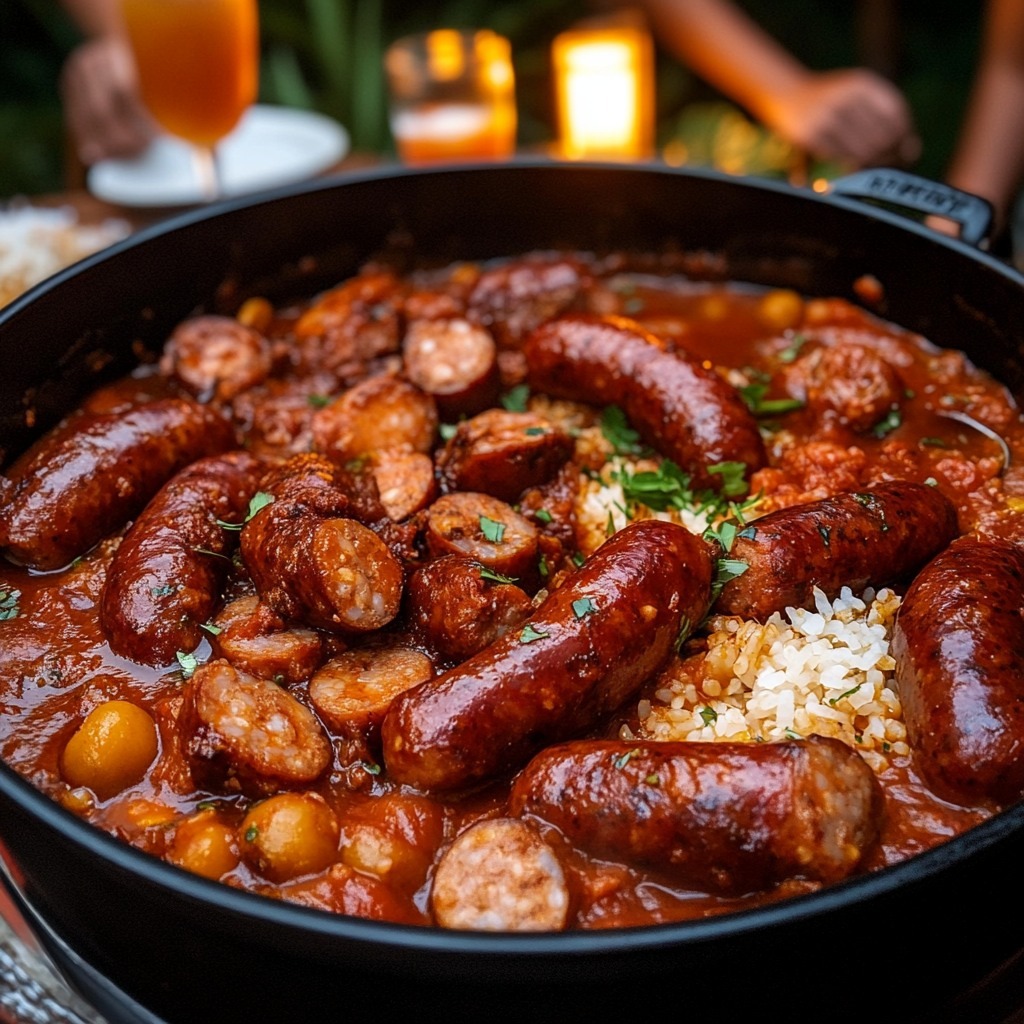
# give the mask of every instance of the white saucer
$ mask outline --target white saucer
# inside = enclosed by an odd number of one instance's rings
[[[292,108],[258,105],[249,109],[235,130],[217,147],[224,196],[236,196],[308,178],[326,169],[343,158],[349,149],[349,135],[340,124],[321,114]],[[152,207],[199,204],[205,201],[189,146],[177,138],[161,135],[138,158],[100,161],[87,174],[88,189],[99,199],[131,207]]]

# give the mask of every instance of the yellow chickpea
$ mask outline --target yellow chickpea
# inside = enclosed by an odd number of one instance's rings
[[[266,332],[273,321],[274,313],[273,307],[267,299],[260,297],[254,297],[245,301],[237,312],[236,317],[238,322],[259,332]]]
[[[141,780],[157,753],[157,730],[153,718],[143,709],[128,701],[114,700],[100,705],[87,715],[64,749],[61,765],[63,778],[73,787],[87,787],[101,799],[107,799]]]
[[[804,311],[804,303],[802,297],[794,291],[782,289],[772,291],[762,297],[758,305],[758,320],[771,330],[780,331],[796,328],[802,322]]]
[[[167,857],[171,862],[202,877],[217,880],[235,868],[239,862],[235,829],[221,821],[214,811],[206,810],[192,816],[178,826]]]
[[[240,848],[244,859],[270,881],[280,882],[321,871],[337,859],[340,831],[336,815],[323,798],[314,793],[283,793],[271,797],[252,808],[246,816],[239,830]]]

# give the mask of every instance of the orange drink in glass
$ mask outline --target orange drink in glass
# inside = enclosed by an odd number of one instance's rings
[[[137,65],[142,98],[152,115],[168,132],[191,143],[211,161],[215,145],[233,129],[256,97],[258,82],[258,17],[256,0],[120,0],[123,19]]]
[[[473,32],[441,29],[396,40],[388,49],[385,60],[391,99],[390,122],[399,157],[406,163],[417,164],[464,159],[499,160],[514,154],[517,124],[513,68],[509,40],[486,29]]]

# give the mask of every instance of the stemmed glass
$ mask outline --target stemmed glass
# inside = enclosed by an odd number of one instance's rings
[[[223,192],[216,156],[216,145],[233,129],[256,97],[258,80],[258,17],[256,0],[121,0],[122,15],[138,70],[142,98],[153,117],[165,130],[191,144],[204,198],[211,201]]]

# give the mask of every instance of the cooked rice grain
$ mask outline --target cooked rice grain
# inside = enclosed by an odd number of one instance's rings
[[[787,608],[785,618],[776,613],[763,624],[735,617],[719,617],[712,620],[700,683],[676,661],[662,676],[653,698],[639,706],[640,738],[661,740],[764,741],[814,734],[837,737],[861,752],[875,770],[883,770],[890,756],[909,754],[899,700],[891,684],[895,664],[888,647],[900,599],[892,590],[866,591],[861,599],[845,588],[832,603],[816,588],[814,610]]]

